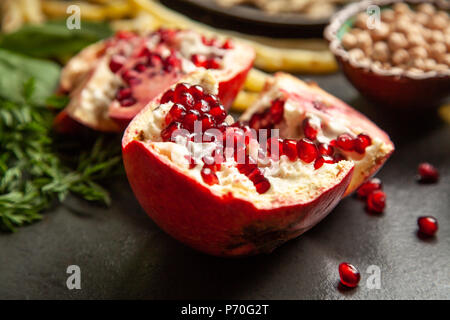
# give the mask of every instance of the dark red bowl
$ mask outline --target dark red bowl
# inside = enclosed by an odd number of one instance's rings
[[[337,13],[332,19],[330,24],[325,30],[325,38],[330,42],[330,49],[335,56],[342,70],[354,87],[358,89],[361,94],[380,105],[392,108],[414,108],[418,109],[438,107],[443,100],[450,95],[450,69],[446,72],[439,72],[433,71],[421,73],[412,73],[407,71],[389,70],[383,70],[374,66],[363,66],[351,60],[347,51],[341,46],[341,38],[352,24],[352,18],[357,14],[366,10],[371,5],[378,5],[381,9],[388,7],[397,2],[406,2],[412,4],[417,4],[427,2],[432,3],[441,9],[449,11],[449,4],[442,1],[434,0],[425,1],[423,0],[410,0],[406,1],[394,0],[373,0],[371,1],[363,1],[349,5]]]

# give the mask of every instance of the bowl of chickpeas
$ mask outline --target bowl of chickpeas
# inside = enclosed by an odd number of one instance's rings
[[[342,70],[351,83],[366,97],[380,105],[392,108],[429,108],[437,106],[450,95],[450,1],[440,0],[419,1],[373,0],[363,1],[349,5],[336,14],[325,31],[325,38],[330,42],[330,49],[334,54]]]

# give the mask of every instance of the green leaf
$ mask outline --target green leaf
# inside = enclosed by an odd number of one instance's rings
[[[0,48],[0,74],[5,75],[0,78],[0,97],[15,103],[23,103],[27,102],[37,105],[44,105],[47,97],[51,95],[55,89],[59,79],[60,67],[53,62],[31,58],[4,50]],[[26,88],[29,92],[24,95],[24,85],[27,84],[34,87],[31,94],[30,88]],[[29,82],[32,77],[34,84]],[[31,101],[26,101],[28,97]]]
[[[26,25],[17,31],[13,33],[3,35],[0,39],[0,47],[12,51],[40,58],[62,58],[73,55],[90,44],[111,36],[113,32],[107,23],[82,22],[81,29],[77,29],[69,30],[66,25],[66,21],[51,21],[44,24],[34,25]]]

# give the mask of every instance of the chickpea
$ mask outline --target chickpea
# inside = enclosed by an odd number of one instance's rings
[[[342,39],[342,43],[343,47],[347,50],[349,50],[357,46],[357,37],[354,35],[350,33],[346,33],[343,37]]]
[[[368,26],[367,27],[368,14],[364,12],[361,12],[356,16],[355,25],[357,27],[364,30],[367,30]]]
[[[426,14],[430,16],[431,16],[435,13],[436,9],[435,8],[432,4],[427,3],[423,3],[419,5],[418,5],[416,9],[419,12],[425,13]]]
[[[378,27],[372,30],[371,31],[370,33],[373,40],[376,41],[385,40],[389,35],[390,29],[389,25],[383,22],[381,22]]]
[[[420,58],[416,58],[412,60],[412,67],[422,70],[426,69],[425,68],[425,63],[424,59]]]
[[[425,59],[424,62],[424,66],[425,70],[431,71],[434,70],[434,69],[436,65],[436,61],[433,59]]]
[[[450,34],[446,34],[444,38],[444,42],[446,46],[448,52],[450,52]]]
[[[425,13],[421,12],[417,12],[414,18],[414,22],[415,22],[422,25],[427,25],[430,19],[430,16]]]
[[[427,44],[425,40],[421,34],[417,32],[411,32],[407,34],[407,39],[410,47],[422,46],[423,48]]]
[[[395,51],[399,49],[405,48],[408,46],[408,42],[406,38],[403,34],[395,32],[389,36],[388,41],[389,47],[391,51]]]
[[[364,58],[365,56],[364,52],[360,49],[359,48],[355,48],[355,49],[350,50],[348,54],[349,54],[349,57],[352,62],[356,62]]]
[[[391,9],[386,9],[381,11],[381,20],[384,22],[389,23],[394,21],[396,17],[395,16],[395,12]]]
[[[444,58],[441,62],[444,64],[445,64],[450,67],[450,54],[448,53],[447,53]]]
[[[363,67],[368,68],[373,64],[372,60],[366,57],[362,59],[357,62]]]
[[[376,42],[373,48],[372,58],[377,61],[384,62],[388,62],[390,57],[390,54],[388,46],[386,42],[378,41],[380,42]]]
[[[396,14],[406,14],[411,12],[411,11],[408,5],[404,3],[401,2],[394,4],[393,8]]]
[[[414,58],[426,59],[428,57],[428,53],[426,49],[423,47],[418,46],[410,49],[409,52],[410,56]]]
[[[441,72],[447,71],[447,72],[449,71],[449,67],[445,64],[438,64],[435,66],[435,70]]]
[[[423,71],[422,70],[418,68],[413,67],[408,69],[408,73],[410,73],[414,75],[418,75],[423,73]]]
[[[433,16],[429,21],[427,25],[430,29],[439,30],[444,30],[446,27],[448,23],[447,19],[446,19],[441,16],[435,15],[437,16]]]
[[[431,30],[431,39],[430,39],[432,43],[444,42],[445,38],[444,39],[444,35],[441,31],[437,30],[433,30],[432,32]]]
[[[405,64],[409,61],[410,57],[409,52],[403,49],[398,49],[400,50],[395,51],[393,55],[392,56],[392,61],[394,65],[400,66]]]
[[[399,18],[399,20],[395,22],[395,31],[406,34],[407,33],[410,31],[411,26],[411,22],[408,20],[402,17],[403,18]]]
[[[446,50],[447,52],[446,47],[444,43],[438,42],[440,43],[435,43],[431,45],[430,50],[430,55],[436,60],[440,62],[445,58]]]
[[[361,32],[357,37],[357,47],[368,53],[371,51],[372,42],[372,38],[370,36],[369,32],[365,31],[363,32]]]

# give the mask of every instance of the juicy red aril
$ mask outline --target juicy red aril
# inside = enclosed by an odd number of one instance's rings
[[[209,94],[202,98],[209,104],[211,108],[220,104],[218,98],[216,96]]]
[[[174,121],[181,121],[185,115],[186,114],[186,110],[184,106],[180,104],[176,104],[174,105],[173,105],[168,114],[166,117],[166,123],[169,124]]]
[[[330,145],[325,143],[320,143],[318,147],[319,154],[323,155],[332,156],[333,156],[334,152],[334,147]]]
[[[386,204],[386,196],[384,192],[380,190],[376,190],[371,193],[367,196],[366,205],[367,203],[367,209],[372,212],[379,213],[383,212],[384,209]]]
[[[331,164],[335,163],[334,159],[332,157],[325,155],[320,155],[316,160],[314,164],[314,167],[316,170],[322,167],[323,165],[323,164],[327,163]]]
[[[209,185],[213,185],[219,183],[218,178],[214,171],[211,168],[207,167],[203,167],[201,171],[201,175],[203,179],[204,182]]]
[[[126,58],[122,56],[117,55],[113,55],[115,56],[112,56],[110,61],[109,63],[109,67],[112,72],[115,73],[120,70],[125,63],[126,62]]]
[[[371,138],[368,135],[364,134],[359,134],[355,140],[355,145],[354,147],[356,152],[360,154],[364,154],[365,153],[365,149],[372,144]]]
[[[179,96],[175,96],[174,102],[177,103],[179,103],[189,108],[193,106],[194,106],[195,101],[191,94],[184,92]]]
[[[214,126],[214,122],[209,115],[205,115],[202,120],[202,130],[207,130],[213,127]]]
[[[135,65],[134,70],[137,70],[135,71],[142,73],[140,72],[144,72],[147,68],[147,65],[143,63],[139,63]]]
[[[175,88],[174,93],[174,99],[180,98],[182,94],[187,93],[189,92],[189,88],[190,88],[188,84],[183,83],[179,83]]]
[[[296,160],[298,156],[297,151],[297,141],[290,139],[285,139],[283,142],[283,154],[287,156],[291,161],[295,161]]]
[[[270,112],[272,119],[273,123],[275,124],[279,123],[283,119],[284,109],[284,103],[286,103],[282,100],[278,99],[272,103],[270,110]]]
[[[215,118],[216,122],[222,122],[226,117],[226,112],[223,107],[219,105],[211,109],[210,112],[211,116],[212,116]]]
[[[195,100],[200,100],[204,94],[204,91],[202,87],[198,85],[193,85],[195,86],[190,87],[188,91],[193,96]]]
[[[142,81],[138,78],[139,76],[139,75],[136,71],[132,70],[126,70],[122,75],[122,79],[127,83],[130,85],[135,85],[140,83]]]
[[[125,88],[118,90],[118,91],[116,95],[116,99],[120,101],[121,100],[131,97],[132,93],[132,92],[131,88]]]
[[[353,138],[353,137],[346,133],[344,133],[337,138],[336,142],[336,146],[345,151],[353,151],[355,147],[355,141]]]
[[[359,272],[357,268],[351,264],[344,262],[339,265],[339,270],[340,280],[342,284],[348,287],[352,288],[356,287],[359,283],[361,277]]]
[[[173,101],[174,95],[174,91],[175,90],[171,89],[167,91],[163,94],[163,95],[160,102],[162,104],[169,103],[167,102]]]
[[[217,40],[214,38],[210,38],[210,39],[204,36],[202,36],[202,43],[207,46],[216,46],[217,44]]]
[[[438,223],[437,219],[431,216],[423,216],[418,218],[417,222],[419,227],[419,231],[423,234],[429,236],[434,236],[438,229]]]
[[[418,167],[418,171],[420,179],[419,181],[425,183],[434,183],[438,181],[439,179],[439,173],[437,169],[435,167],[428,163],[421,163]]]
[[[138,101],[132,97],[128,98],[126,98],[122,100],[119,101],[119,102],[122,107],[128,107],[133,105]]]
[[[316,145],[311,141],[305,138],[304,138],[299,141],[297,145],[298,153],[299,158],[303,161],[307,163],[311,163],[313,161],[317,158],[318,152]]]
[[[194,129],[194,125],[195,121],[197,121],[199,117],[199,112],[195,110],[190,110],[188,114],[184,117],[183,122],[182,122],[185,127],[190,131],[191,131]]]
[[[312,141],[316,140],[319,129],[315,126],[314,126],[309,118],[305,118],[303,122],[303,127],[304,133],[306,138]]]
[[[382,189],[382,185],[381,181],[377,178],[372,178],[360,186],[357,191],[357,196],[362,199],[365,199],[368,195],[377,190],[381,190]]]
[[[193,54],[191,58],[192,63],[198,67],[206,67],[207,63],[207,60],[205,56],[200,54]]]
[[[211,58],[206,61],[206,68],[209,69],[220,69],[221,65],[220,64],[220,60],[217,58]]]
[[[130,39],[137,36],[134,32],[122,30],[117,32],[116,32],[115,36],[119,39],[123,39],[124,40]]]
[[[209,106],[207,102],[203,100],[199,100],[194,104],[193,108],[198,111],[201,112],[208,112],[209,110]]]
[[[181,129],[181,124],[177,122],[172,122],[170,125],[163,130],[161,132],[161,136],[164,142],[165,141],[169,141],[174,140],[171,138],[174,138],[173,135],[175,131]]]
[[[265,193],[266,192],[270,189],[270,183],[265,177],[264,180],[263,180],[255,185],[255,187],[258,193],[261,194]]]
[[[233,43],[231,39],[227,39],[222,45],[222,49],[227,49],[225,50],[231,49],[235,48],[234,47]]]
[[[278,155],[278,157],[282,155],[283,153],[283,145],[284,143],[282,139],[274,137],[271,138],[267,140],[268,147],[267,145],[268,153],[269,157],[270,156],[274,154]]]

